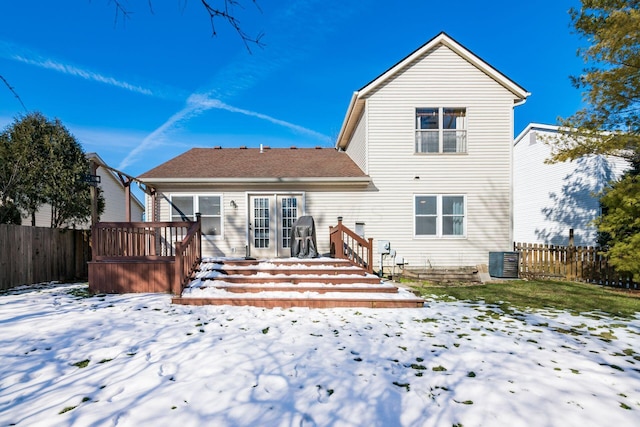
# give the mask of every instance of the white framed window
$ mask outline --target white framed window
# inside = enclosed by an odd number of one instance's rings
[[[418,237],[466,237],[466,197],[463,195],[414,195],[414,235]]]
[[[222,229],[223,225],[222,216],[222,196],[213,194],[205,194],[183,195],[171,195],[171,221],[175,221],[196,220],[196,213],[201,213],[201,218],[202,234],[210,236],[218,237],[222,236]]]
[[[453,108],[436,107],[432,108],[416,108],[416,136],[415,149],[416,153],[465,153],[467,150],[467,119],[466,108]]]

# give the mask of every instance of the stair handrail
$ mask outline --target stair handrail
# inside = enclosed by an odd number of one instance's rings
[[[196,220],[190,226],[184,239],[180,242],[175,242],[175,258],[174,277],[172,285],[172,293],[176,295],[180,295],[190,279],[192,274],[201,260],[202,248],[201,223],[201,217],[200,213],[196,213]]]
[[[354,265],[363,268],[369,273],[373,273],[373,238],[365,239],[347,227],[342,222],[342,217],[338,217],[338,223],[335,227],[330,225],[329,229],[330,239],[330,251],[332,257],[349,260]]]

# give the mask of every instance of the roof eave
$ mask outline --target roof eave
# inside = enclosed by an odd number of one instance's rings
[[[365,102],[360,95],[359,91],[355,91],[352,96],[349,106],[336,142],[336,148],[344,150],[347,146],[353,134],[353,133],[363,111]]]
[[[368,184],[372,180],[367,176],[361,176],[357,177],[258,177],[260,178],[245,177],[197,178],[151,178],[139,177],[143,182],[151,184],[253,184],[297,183],[303,183],[308,184],[312,183],[351,184]]]

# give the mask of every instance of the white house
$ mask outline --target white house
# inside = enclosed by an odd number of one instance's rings
[[[102,193],[105,201],[105,207],[104,211],[100,217],[100,221],[107,222],[120,222],[127,221],[125,213],[125,190],[122,182],[115,173],[108,169],[99,166],[96,173],[100,178],[100,183],[97,185],[102,189]],[[36,226],[43,227],[51,227],[51,206],[47,204],[43,204],[35,214]],[[144,204],[133,195],[131,195],[131,221],[142,221],[144,212]],[[103,159],[95,152],[85,154],[87,160],[92,160],[99,165],[106,165]],[[86,223],[76,225],[76,228],[85,229],[91,228],[88,220]],[[31,224],[30,219],[27,223]]]
[[[601,156],[585,156],[574,161],[551,164],[544,163],[551,156],[551,146],[557,139],[562,137],[557,126],[538,124],[529,124],[514,140],[514,238],[515,242],[563,245],[568,245],[570,228],[574,230],[574,245],[579,246],[592,246],[596,244],[597,231],[592,221],[601,214],[598,195],[610,181],[617,179],[629,166],[627,162],[621,158]]]
[[[193,149],[143,174],[139,178],[158,190],[157,220],[180,219],[182,213],[192,217],[196,211],[202,213],[206,243],[203,248],[204,255],[288,256],[288,235],[292,221],[303,214],[314,216],[320,253],[329,251],[328,229],[341,216],[345,225],[377,241],[386,240],[413,267],[469,266],[487,263],[489,252],[510,250],[512,243],[512,155],[514,107],[523,103],[530,93],[442,32],[353,94],[334,149],[271,149],[265,148]],[[152,198],[147,197],[147,212],[151,211]]]

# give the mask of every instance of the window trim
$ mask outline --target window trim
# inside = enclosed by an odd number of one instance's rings
[[[418,193],[413,195],[412,201],[413,205],[413,239],[467,239],[467,221],[468,213],[467,198],[466,194],[454,193]],[[444,216],[443,211],[443,197],[463,197],[463,224],[462,222],[463,230],[462,235],[443,235],[443,220]],[[416,208],[416,199],[419,197],[436,197],[436,234],[432,235],[422,234],[416,234],[416,221],[417,217]]]
[[[173,193],[168,196],[172,203],[169,206],[169,220],[173,222],[174,221],[173,208],[173,197],[192,197],[193,209],[194,214],[191,219],[195,221],[196,217],[195,214],[200,212],[199,201],[199,197],[220,197],[220,215],[200,215],[204,218],[215,218],[220,217],[220,235],[203,234],[207,239],[220,240],[224,240],[224,224],[225,220],[224,209],[224,197],[222,193]]]
[[[468,154],[468,107],[456,106],[441,106],[437,107],[433,106],[414,107],[414,154],[423,155],[445,155],[454,154],[452,155]],[[464,110],[465,126],[461,129],[444,129],[444,110],[457,110]],[[462,151],[444,151],[444,136],[447,131],[464,132],[464,146]],[[430,109],[437,110],[438,118],[438,129],[423,129],[419,128],[418,110],[428,110]],[[437,133],[438,137],[438,152],[419,151],[418,134],[422,135],[424,133]]]

